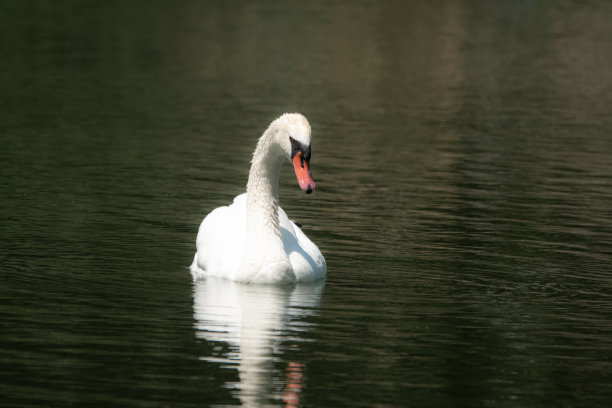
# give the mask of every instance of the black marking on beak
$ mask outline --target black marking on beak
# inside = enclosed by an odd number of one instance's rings
[[[301,161],[302,169],[304,166],[303,161],[309,162],[310,160],[311,154],[311,150],[310,146],[307,146],[300,142],[290,137],[291,145],[292,146],[291,159],[299,152],[302,152],[302,163]]]

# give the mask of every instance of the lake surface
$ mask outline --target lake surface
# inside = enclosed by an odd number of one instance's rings
[[[612,38],[612,3],[604,1],[438,1],[280,2],[10,1],[0,4],[0,149],[2,193],[0,197],[0,407],[201,407],[206,406],[413,407],[609,407],[612,402]],[[193,282],[189,273],[199,224],[207,213],[244,191],[251,155],[257,139],[273,119],[286,111],[306,114],[313,128],[312,169],[318,188],[311,196],[302,193],[289,166],[282,168],[280,204],[324,253],[329,267],[326,282],[292,287],[247,286],[212,279]]]

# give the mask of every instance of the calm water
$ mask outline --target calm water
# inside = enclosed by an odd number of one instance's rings
[[[0,6],[0,168],[2,191],[0,198],[0,407],[193,407],[214,406],[393,407],[526,406],[531,407],[610,406],[612,399],[612,29],[612,3],[605,1],[284,2],[4,1]],[[206,213],[244,191],[252,148],[270,121],[287,110],[305,113],[313,126],[313,171],[318,187],[313,195],[302,194],[288,165],[281,176],[281,203],[289,216],[302,222],[305,230],[326,256],[329,274],[325,283],[287,288],[247,286],[212,280],[192,282],[187,268],[193,257],[198,226]]]

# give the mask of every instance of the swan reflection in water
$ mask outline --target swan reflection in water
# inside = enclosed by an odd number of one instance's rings
[[[241,401],[243,406],[260,406],[283,400],[286,407],[298,407],[301,390],[304,386],[303,363],[282,359],[283,348],[296,348],[311,327],[306,318],[315,314],[318,309],[324,286],[324,281],[293,286],[249,285],[222,279],[209,277],[194,282],[194,310],[196,337],[219,344],[211,356],[202,357],[203,360],[219,364],[223,367],[234,367],[238,370],[239,382],[226,384]]]

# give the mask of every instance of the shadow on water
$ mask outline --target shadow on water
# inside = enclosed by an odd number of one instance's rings
[[[212,355],[199,357],[204,361],[238,372],[238,381],[226,383],[225,387],[247,407],[256,407],[283,401],[286,407],[300,407],[300,393],[305,384],[304,363],[287,358],[284,354],[288,350],[293,352],[299,350],[300,343],[305,340],[303,334],[313,328],[305,321],[305,317],[316,315],[325,285],[325,281],[286,287],[249,285],[216,278],[197,280],[194,285],[194,312],[196,337],[212,343]]]

